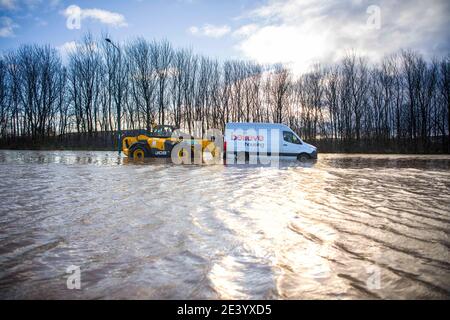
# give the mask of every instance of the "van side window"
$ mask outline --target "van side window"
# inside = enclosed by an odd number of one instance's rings
[[[290,143],[297,144],[302,144],[300,140],[291,132],[287,131],[283,131],[283,140]]]

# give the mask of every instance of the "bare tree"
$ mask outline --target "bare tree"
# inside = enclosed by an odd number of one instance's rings
[[[157,77],[158,97],[158,115],[159,123],[164,124],[165,122],[165,114],[166,106],[168,103],[167,96],[166,98],[168,80],[172,72],[170,68],[173,55],[173,51],[172,47],[170,43],[166,41],[163,41],[159,43],[155,43],[152,47],[154,51],[153,54],[153,62]]]
[[[154,104],[156,81],[156,70],[152,61],[154,50],[150,44],[145,39],[138,39],[130,44],[127,49],[127,55],[130,65],[130,81],[132,100],[139,114],[142,112],[144,115],[144,121],[146,129],[150,130],[152,125],[155,121],[155,115]]]
[[[112,46],[104,41],[97,41],[89,32],[68,56],[67,62],[64,66],[57,51],[49,46],[26,45],[6,53],[0,59],[0,146],[9,145],[18,141],[44,142],[57,135],[62,144],[74,133],[91,136],[90,141],[104,131],[104,146],[112,146],[116,129],[121,125],[125,130],[150,129],[155,122],[160,124],[169,123],[185,128],[192,133],[194,122],[201,121],[203,130],[213,127],[223,128],[229,121],[262,122],[284,122],[300,133],[302,137],[319,145],[333,146],[332,150],[369,150],[373,146],[389,146],[393,151],[426,152],[450,152],[450,85],[449,56],[439,60],[428,61],[415,51],[404,51],[386,57],[377,64],[369,64],[365,58],[353,53],[349,54],[336,64],[323,67],[318,65],[302,75],[295,75],[284,65],[264,66],[252,61],[230,61],[220,62],[185,49],[174,50],[168,41],[148,41],[141,38],[119,45]]]

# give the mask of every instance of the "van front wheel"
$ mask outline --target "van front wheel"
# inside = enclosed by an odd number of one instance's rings
[[[298,161],[303,162],[305,162],[309,160],[310,158],[310,156],[309,155],[305,153],[302,153],[297,156]]]

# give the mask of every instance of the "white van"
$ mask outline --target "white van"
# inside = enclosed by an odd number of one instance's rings
[[[302,141],[294,131],[284,124],[260,123],[227,123],[225,128],[224,149],[226,156],[233,155],[235,156],[244,154],[247,159],[252,155],[263,156],[278,156],[284,159],[297,159],[301,161],[305,161],[309,159],[317,159],[317,148]]]

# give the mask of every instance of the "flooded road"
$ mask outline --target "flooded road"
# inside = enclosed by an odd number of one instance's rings
[[[450,156],[350,155],[320,154],[317,163],[302,165],[296,162],[281,163],[279,168],[255,166],[178,166],[162,161],[139,164],[127,162],[112,152],[66,152],[0,151],[0,298],[91,299],[127,298],[148,299],[305,299],[450,298]],[[79,267],[81,290],[67,288],[69,267]]]

